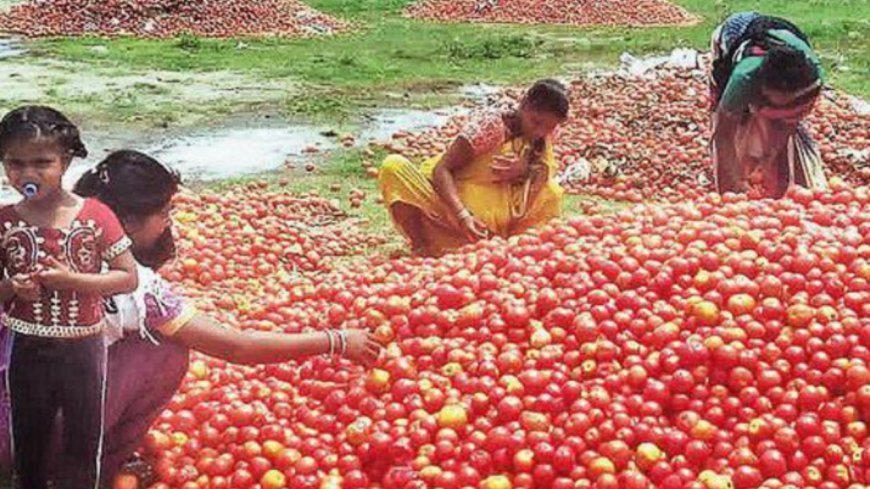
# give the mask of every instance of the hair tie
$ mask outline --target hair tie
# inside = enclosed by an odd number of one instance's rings
[[[97,165],[97,175],[99,179],[104,185],[108,185],[110,182],[110,180],[108,172],[108,168],[102,164]]]

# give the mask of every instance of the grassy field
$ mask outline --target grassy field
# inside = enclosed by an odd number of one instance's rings
[[[83,62],[102,69],[116,69],[120,71],[157,70],[172,72],[238,72],[262,81],[287,83],[302,89],[282,101],[282,112],[312,116],[346,116],[366,105],[384,103],[385,92],[423,93],[429,97],[462,83],[479,82],[502,84],[525,82],[538,77],[615,64],[620,52],[646,53],[663,52],[682,45],[706,50],[712,27],[730,12],[753,9],[788,17],[806,30],[821,55],[833,85],[866,98],[870,91],[870,0],[676,0],[704,20],[698,26],[657,28],[576,28],[572,27],[447,24],[431,24],[406,19],[400,15],[408,0],[309,0],[315,8],[355,22],[356,30],[339,36],[307,40],[256,39],[236,40],[207,40],[187,36],[174,40],[100,39],[61,39],[41,41],[35,47],[40,54],[68,61]],[[129,101],[119,110],[130,111]]]

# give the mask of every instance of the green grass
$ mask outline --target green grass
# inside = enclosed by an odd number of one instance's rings
[[[200,39],[195,43],[176,40],[144,40],[128,38],[109,40],[91,38],[46,40],[38,44],[39,49],[66,59],[89,62],[101,66],[178,71],[201,71],[232,70],[269,78],[294,78],[313,85],[340,88],[395,88],[395,84],[410,88],[435,82],[502,81],[520,81],[531,75],[540,75],[557,70],[562,61],[555,56],[570,53],[566,42],[540,39],[534,32],[521,32],[514,28],[425,25],[398,19],[387,19],[359,32],[328,38],[307,40],[250,39],[244,41],[246,47],[240,48],[236,41]],[[96,54],[92,48],[101,45],[109,46],[108,53]]]
[[[616,213],[629,208],[635,204],[625,201],[618,201],[606,199],[595,196],[582,194],[565,193],[563,203],[563,215],[568,216],[581,215],[585,213],[582,209],[583,203],[591,202],[598,205],[596,212],[599,214],[609,214]]]
[[[864,96],[870,95],[870,0],[732,0],[677,0],[681,4],[704,19],[700,25],[688,27],[639,28],[577,28],[561,26],[519,26],[422,23],[400,17],[405,0],[309,0],[311,6],[352,21],[357,27],[352,33],[310,40],[246,39],[242,48],[236,40],[208,40],[185,36],[176,40],[100,39],[58,39],[38,42],[39,50],[61,58],[127,69],[156,69],[176,71],[233,70],[265,78],[293,78],[320,92],[325,90],[339,94],[313,110],[334,111],[336,106],[353,106],[378,91],[399,89],[414,90],[467,82],[518,83],[594,63],[614,63],[620,52],[650,53],[666,51],[678,45],[707,49],[711,28],[729,12],[754,9],[791,18],[808,33],[826,65],[834,85]],[[90,49],[97,44],[110,48],[102,55]]]

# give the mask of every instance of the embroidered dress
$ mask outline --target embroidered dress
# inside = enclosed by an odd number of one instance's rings
[[[114,475],[142,443],[144,436],[177,391],[187,371],[188,359],[188,348],[169,339],[190,323],[197,311],[158,274],[149,268],[139,265],[139,286],[134,293],[115,296],[107,304],[107,338],[111,344],[108,350],[108,385],[106,403],[106,425],[103,462],[103,485],[108,487]]]
[[[40,297],[32,301],[16,296],[7,304],[5,319],[12,336],[6,380],[11,394],[12,443],[15,463],[14,481],[16,486],[31,489],[48,488],[48,461],[56,476],[56,487],[73,489],[96,488],[99,483],[104,411],[106,352],[103,335],[104,323],[103,298],[97,294],[43,288]],[[113,260],[128,250],[131,244],[114,214],[102,203],[88,198],[68,227],[60,229],[32,226],[11,205],[0,210],[0,230],[2,237],[0,260],[6,277],[37,272],[53,258],[76,273],[101,273],[104,263]],[[64,414],[61,456],[50,457],[49,449],[59,411]]]
[[[158,274],[148,267],[137,264],[139,285],[133,293],[114,296],[106,300],[107,344],[112,344],[126,336],[137,334],[142,338],[157,344],[156,334],[168,337],[173,335],[190,321],[196,313],[196,309],[179,294]]]
[[[77,273],[100,273],[104,262],[109,262],[128,250],[131,243],[124,233],[120,223],[108,207],[93,199],[87,199],[71,225],[65,229],[42,228],[31,225],[21,218],[13,206],[8,206],[0,210],[0,229],[2,233],[2,254],[0,260],[7,277],[34,272],[46,265],[49,257],[53,257]],[[7,325],[13,331],[27,335],[54,338],[78,338],[99,334],[103,327],[102,297],[97,294],[85,294],[73,291],[43,290],[42,295],[38,301],[30,301],[17,297],[12,300],[7,312]]]

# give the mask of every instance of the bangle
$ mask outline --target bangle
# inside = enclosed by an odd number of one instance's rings
[[[335,340],[333,334],[331,330],[325,330],[325,332],[328,338],[329,344],[329,351],[328,355],[332,356],[334,355],[335,347]]]
[[[464,221],[472,217],[472,213],[466,208],[464,208],[457,213],[457,217],[460,221]]]
[[[340,356],[345,358],[347,351],[347,338],[346,331],[342,330],[338,330],[338,337],[339,335],[341,349],[340,350]]]

